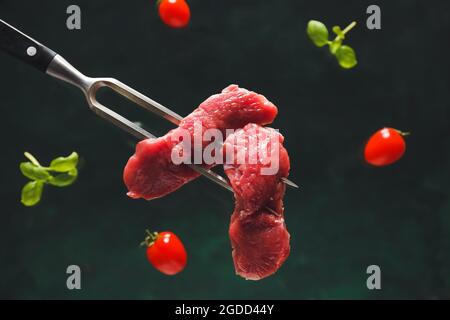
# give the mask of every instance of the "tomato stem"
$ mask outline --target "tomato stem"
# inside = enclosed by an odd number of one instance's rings
[[[158,232],[151,232],[147,229],[144,231],[146,232],[146,236],[144,240],[144,241],[141,242],[140,245],[143,246],[149,247],[153,245],[156,240],[158,236]]]
[[[412,135],[411,134],[411,132],[404,132],[400,130],[394,130],[396,131],[402,136],[404,137]]]

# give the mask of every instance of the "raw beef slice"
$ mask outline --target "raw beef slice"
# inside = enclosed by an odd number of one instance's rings
[[[235,156],[235,162],[224,166],[225,171],[234,190],[236,202],[229,229],[229,234],[232,247],[232,255],[236,273],[244,278],[251,280],[258,280],[266,277],[277,271],[288,257],[290,252],[290,236],[286,228],[284,217],[283,199],[286,187],[280,178],[288,176],[290,165],[288,154],[282,144],[284,139],[282,135],[270,128],[265,128],[255,124],[249,124],[228,137],[224,144],[224,153],[233,152]],[[249,150],[249,138],[258,137],[257,150],[264,148],[268,150],[265,154],[266,158],[259,158],[255,164],[243,163],[237,163],[237,153],[243,150]],[[269,158],[271,148],[279,146],[279,171],[273,175],[261,175],[260,169],[265,166],[270,166]],[[275,142],[270,140],[271,133],[278,136]]]
[[[206,129],[215,128],[221,130],[225,137],[225,129],[235,129],[244,127],[247,123],[257,123],[262,125],[271,123],[277,115],[277,107],[263,96],[254,92],[241,88],[236,85],[230,85],[219,94],[211,96],[189,115],[182,120],[178,128],[172,130],[164,136],[156,139],[143,140],[137,144],[135,153],[129,160],[125,167],[123,175],[124,181],[129,191],[128,195],[133,198],[143,198],[148,200],[164,196],[174,191],[200,175],[185,165],[175,165],[171,160],[172,148],[177,145],[178,141],[172,141],[171,137],[178,136],[179,130],[189,130],[193,142],[194,122],[200,123],[203,128],[203,133]],[[211,142],[203,141],[203,147]]]

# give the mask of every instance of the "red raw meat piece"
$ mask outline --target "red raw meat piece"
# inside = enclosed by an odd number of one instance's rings
[[[236,219],[236,213],[233,213],[232,223],[230,224],[229,233],[233,250],[232,253],[236,274],[248,280],[258,280],[270,276],[278,270],[290,254],[290,247],[289,242],[290,236],[286,228],[283,216],[277,216],[263,209],[252,215]]]
[[[129,191],[128,195],[133,198],[143,198],[149,200],[164,196],[174,191],[200,175],[185,165],[175,165],[171,160],[172,148],[179,143],[172,141],[171,136],[177,136],[180,128],[189,130],[193,142],[194,122],[201,123],[203,129],[218,128],[225,136],[225,129],[234,129],[241,128],[249,123],[257,123],[262,125],[271,123],[277,115],[277,107],[263,96],[254,92],[241,88],[236,85],[230,85],[219,94],[215,94],[207,99],[195,110],[181,121],[179,128],[172,130],[164,136],[156,139],[143,140],[137,144],[135,153],[129,160],[124,170],[123,179]],[[203,146],[211,142],[204,141]]]
[[[232,254],[235,268],[237,274],[249,280],[258,280],[266,277],[277,271],[288,257],[290,252],[290,247],[289,243],[290,237],[284,221],[284,214],[283,199],[286,187],[280,178],[288,176],[290,165],[288,154],[282,144],[284,139],[282,135],[270,128],[265,128],[255,124],[249,124],[228,137],[224,144],[224,155],[233,151],[235,163],[223,166],[234,190],[236,201],[235,209],[232,215],[229,230],[229,234],[233,250]],[[258,137],[258,142],[256,146],[259,150],[267,150],[255,164],[249,164],[248,155],[244,164],[237,162],[237,153],[242,150],[249,150],[250,139]],[[279,170],[273,175],[261,175],[261,168],[270,166],[270,150],[275,147],[279,147]],[[270,136],[275,134],[279,139],[270,140]],[[267,207],[279,214],[267,210]]]

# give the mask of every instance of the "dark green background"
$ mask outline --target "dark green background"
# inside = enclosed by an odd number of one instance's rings
[[[133,139],[94,115],[77,89],[46,76],[4,54],[0,55],[1,152],[0,275],[0,298],[135,298],[139,299],[184,298],[283,298],[287,299],[384,298],[450,298],[450,177],[449,46],[450,6],[448,1],[376,1],[382,7],[382,31],[368,31],[365,26],[367,1],[210,1],[191,0],[192,22],[187,30],[172,30],[163,25],[157,16],[153,1],[59,0],[50,1],[0,0],[0,17],[54,49],[88,75],[116,77],[183,115],[187,114],[208,96],[233,83],[264,94],[279,107],[279,115],[274,124],[285,136],[292,164],[291,178],[301,185],[301,191],[289,190],[285,199],[287,226],[292,236],[290,257],[276,275],[258,282],[246,281],[234,275],[227,229],[233,206],[233,196],[204,179],[199,179],[165,198],[148,202],[128,199],[121,177],[124,165],[133,151]],[[83,159],[79,179],[75,185],[61,189],[46,187],[41,204],[31,209],[20,205],[20,189],[26,181],[17,167],[27,149],[45,164],[54,157],[77,150]],[[189,254],[189,263],[184,272],[174,277],[167,277],[151,269],[139,244],[147,227],[157,230],[172,230],[183,239]],[[343,27],[355,19],[360,23],[349,35],[348,42],[357,52],[359,65],[351,71],[342,70],[326,50],[314,47],[304,34],[308,19],[320,19],[330,26],[338,24]],[[412,132],[405,157],[394,166],[378,169],[365,165],[360,155],[365,139],[384,125]],[[104,100],[120,105],[118,109],[134,120],[146,123],[159,135],[171,126],[104,93]],[[75,2],[82,8],[82,31],[69,31],[65,26],[67,6]],[[382,290],[376,292],[366,289],[366,267],[372,264],[380,265],[382,272]],[[66,266],[76,264],[82,268],[82,291],[66,290]]]

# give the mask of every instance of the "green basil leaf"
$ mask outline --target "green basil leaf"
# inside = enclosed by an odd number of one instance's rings
[[[29,182],[23,187],[21,197],[21,202],[26,206],[34,206],[40,201],[43,189],[44,183],[41,181],[32,181],[30,182]]]
[[[36,166],[36,165],[30,162],[23,162],[21,163],[20,164],[20,169],[23,174],[23,175],[32,180],[35,180],[46,181],[52,176],[42,167]]]
[[[321,47],[322,47],[328,43],[329,32],[328,31],[327,27],[322,23],[318,21],[312,20],[308,22],[307,29],[307,33],[309,37],[316,46]]]
[[[72,154],[67,157],[59,157],[53,160],[50,165],[50,169],[57,172],[66,172],[76,168],[78,161],[78,155],[76,152],[72,152]]]
[[[48,183],[54,186],[60,187],[64,187],[70,185],[76,180],[78,172],[77,169],[73,169],[66,173],[62,173],[50,178],[48,181]]]
[[[342,68],[348,69],[352,68],[357,65],[356,55],[354,51],[351,47],[344,45],[342,45],[336,52],[336,57],[339,63]]]

